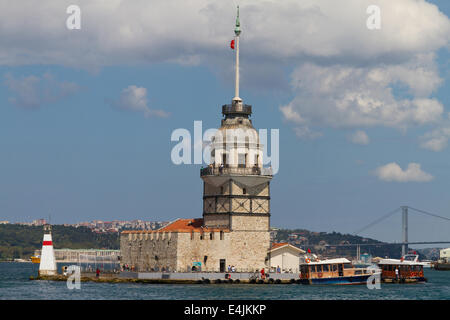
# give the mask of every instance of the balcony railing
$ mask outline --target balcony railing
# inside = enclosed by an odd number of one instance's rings
[[[232,114],[240,114],[251,115],[252,111],[252,106],[250,105],[244,105],[238,106],[240,105],[234,105],[228,104],[222,106],[222,113],[223,115]]]
[[[224,166],[226,167],[210,167],[202,168],[200,172],[200,176],[217,175],[253,175],[268,176],[272,176],[272,169],[270,168],[251,167],[247,168],[241,167],[230,167]]]

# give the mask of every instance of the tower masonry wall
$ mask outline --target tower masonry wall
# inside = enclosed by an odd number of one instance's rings
[[[217,187],[211,184],[205,183],[204,184],[204,194],[205,196],[212,195],[229,195],[230,193],[230,186],[229,181],[225,181],[221,186],[217,186]]]
[[[159,233],[137,233],[121,234],[120,238],[121,260],[122,265],[127,264],[132,267],[137,271],[155,271],[164,269],[171,271],[175,270],[177,257],[176,257],[178,238],[179,234],[175,232]]]
[[[201,271],[220,271],[220,260],[222,259],[229,260],[230,255],[232,254],[230,250],[231,246],[230,245],[231,237],[229,232],[223,232],[221,241],[220,232],[213,232],[213,239],[210,238],[210,233],[208,232],[200,233],[196,232],[194,233],[179,233],[180,241],[178,242],[177,257],[177,271],[183,272],[189,271],[194,262],[200,262],[202,267]]]
[[[264,231],[269,232],[269,215],[259,215],[247,214],[239,215],[233,214],[231,217],[231,227],[232,231],[239,231],[243,232],[244,231],[248,232],[253,231],[257,231],[259,232]]]
[[[257,271],[266,266],[267,256],[268,250],[270,246],[270,233],[267,231],[259,231],[247,232],[234,231],[230,233],[231,237],[231,255],[229,261],[230,264],[236,266],[237,270],[247,272]]]
[[[235,195],[244,195],[243,191],[246,190],[246,195],[259,196],[269,196],[269,182],[264,183],[254,186],[250,187],[243,184],[241,184],[235,181],[232,181],[232,194]]]
[[[206,227],[211,228],[229,228],[230,220],[229,216],[228,214],[224,214],[212,213],[213,214],[208,214],[204,215],[204,223]]]

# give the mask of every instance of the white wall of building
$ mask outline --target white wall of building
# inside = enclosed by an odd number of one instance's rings
[[[275,269],[279,266],[282,272],[287,271],[293,272],[295,273],[299,271],[300,256],[304,254],[288,246],[286,246],[273,250],[270,255],[270,267]]]
[[[450,248],[448,248],[440,250],[440,258],[443,259],[450,259]]]

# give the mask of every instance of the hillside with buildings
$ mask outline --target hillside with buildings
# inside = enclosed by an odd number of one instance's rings
[[[334,245],[357,244],[367,244],[366,246],[361,245],[361,253],[367,253],[373,256],[383,257],[400,258],[401,245],[384,245],[383,242],[374,239],[348,234],[344,234],[336,232],[326,233],[328,232],[315,232],[303,229],[281,229],[273,228],[271,232],[272,239],[276,242],[287,242],[305,250],[309,249],[318,254],[329,257],[356,257],[356,246],[351,246],[347,247],[343,246],[331,246]],[[380,244],[379,246],[372,244]]]
[[[16,224],[2,224],[0,227],[0,260],[10,260],[18,258],[27,259],[34,254],[34,251],[41,248],[43,236],[43,228],[40,226],[32,226]],[[54,246],[55,248],[84,249],[82,248],[105,249],[119,249],[119,242],[118,233],[97,233],[86,227],[78,227],[78,228],[60,225],[54,225],[52,231]]]

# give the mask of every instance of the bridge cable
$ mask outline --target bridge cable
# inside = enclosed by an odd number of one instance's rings
[[[414,208],[408,206],[408,208],[418,212],[424,214],[435,217],[446,220],[450,221],[450,218],[445,217],[441,216],[431,213],[421,210]]]
[[[371,223],[362,228],[356,232],[355,231],[354,235],[358,235],[359,234],[363,231],[382,221],[387,218],[398,212],[401,208],[400,207],[396,209],[383,216]]]

